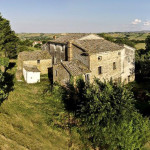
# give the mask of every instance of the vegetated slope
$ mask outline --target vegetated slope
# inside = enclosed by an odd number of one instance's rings
[[[63,150],[68,149],[68,145],[70,138],[67,128],[62,124],[67,121],[66,113],[63,109],[63,106],[59,100],[50,95],[43,95],[43,91],[49,86],[48,79],[44,77],[40,83],[34,84],[27,84],[23,82],[15,82],[14,90],[9,93],[8,99],[4,101],[0,107],[0,149],[5,150],[24,150],[28,149],[33,150]],[[77,143],[74,144],[74,149],[80,149]]]
[[[56,36],[60,36],[60,34],[46,33],[18,33],[17,36],[22,40],[28,39],[31,40],[35,41],[38,40],[36,41],[40,40],[40,41],[53,39],[54,34]]]

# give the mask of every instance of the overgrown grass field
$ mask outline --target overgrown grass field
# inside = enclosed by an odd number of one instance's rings
[[[0,149],[5,150],[28,150],[26,149],[35,150],[59,150],[76,149],[80,149],[81,144],[77,133],[76,132],[72,133],[73,140],[70,146],[70,136],[68,131],[67,124],[68,119],[67,117],[68,113],[64,109],[63,105],[59,99],[59,98],[55,97],[48,92],[46,92],[49,87],[49,81],[46,76],[42,76],[41,82],[36,84],[28,84],[24,82],[17,82],[14,78],[14,83],[13,90],[9,94],[8,99],[3,102],[0,107]],[[15,72],[15,67],[7,71],[13,75]]]

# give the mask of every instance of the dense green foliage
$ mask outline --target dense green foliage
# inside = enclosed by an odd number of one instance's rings
[[[137,80],[140,80],[145,78],[149,78],[150,76],[150,36],[148,36],[145,41],[146,47],[145,51],[144,49],[143,49],[136,51],[136,74]]]
[[[0,57],[0,66],[8,67],[9,63],[9,59],[4,57]]]
[[[33,42],[29,40],[19,40],[17,49],[17,53],[24,51],[32,51],[31,46],[32,48],[32,44]]]
[[[136,52],[135,70],[136,78],[136,83],[133,83],[132,86],[133,87],[132,90],[134,93],[136,100],[137,100],[136,105],[136,106],[142,114],[146,116],[150,116],[150,83],[150,36],[148,36],[145,41],[146,47],[146,49],[141,49],[137,51]]]
[[[18,40],[19,40],[15,34],[15,32],[11,30],[10,24],[9,21],[4,18],[0,15],[0,52],[4,53],[4,55],[9,57],[10,58],[15,57],[17,53],[17,46]]]
[[[33,47],[40,49],[41,48],[41,44],[37,44]]]
[[[134,105],[135,101],[133,97],[133,93],[125,87],[121,87],[120,85],[116,85],[111,82],[109,83],[103,83],[98,80],[96,80],[94,84],[90,85],[86,85],[82,80],[78,80],[77,84],[75,89],[73,85],[69,84],[67,89],[63,93],[63,100],[66,105],[66,109],[76,115],[74,116],[79,119],[79,130],[83,141],[87,147],[90,145],[94,148],[98,147],[101,149],[111,149],[109,150],[120,149],[129,150],[140,149],[149,140],[150,134],[150,124],[148,119],[142,117],[136,110]]]
[[[149,51],[150,51],[150,35],[148,36],[147,37],[145,41],[146,45],[146,50]]]

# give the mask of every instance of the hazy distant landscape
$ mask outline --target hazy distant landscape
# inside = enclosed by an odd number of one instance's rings
[[[145,47],[145,40],[148,35],[150,35],[150,31],[138,31],[136,32],[115,32],[105,33],[106,36],[109,36],[114,38],[115,39],[120,38],[124,39],[128,39],[128,40],[136,42],[135,44],[135,48],[138,49],[144,49]],[[57,34],[59,33],[17,33],[17,35],[21,40],[25,40],[27,39],[33,41],[44,41],[53,40],[53,36],[59,37],[65,35],[62,33]],[[97,34],[99,34],[98,32]]]

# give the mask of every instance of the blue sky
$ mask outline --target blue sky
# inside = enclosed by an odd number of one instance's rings
[[[126,31],[150,30],[150,0],[0,0],[0,11],[3,17],[11,21],[10,22],[13,30],[17,32],[29,32],[33,33],[37,32],[41,33],[49,33],[82,32],[103,32]]]

